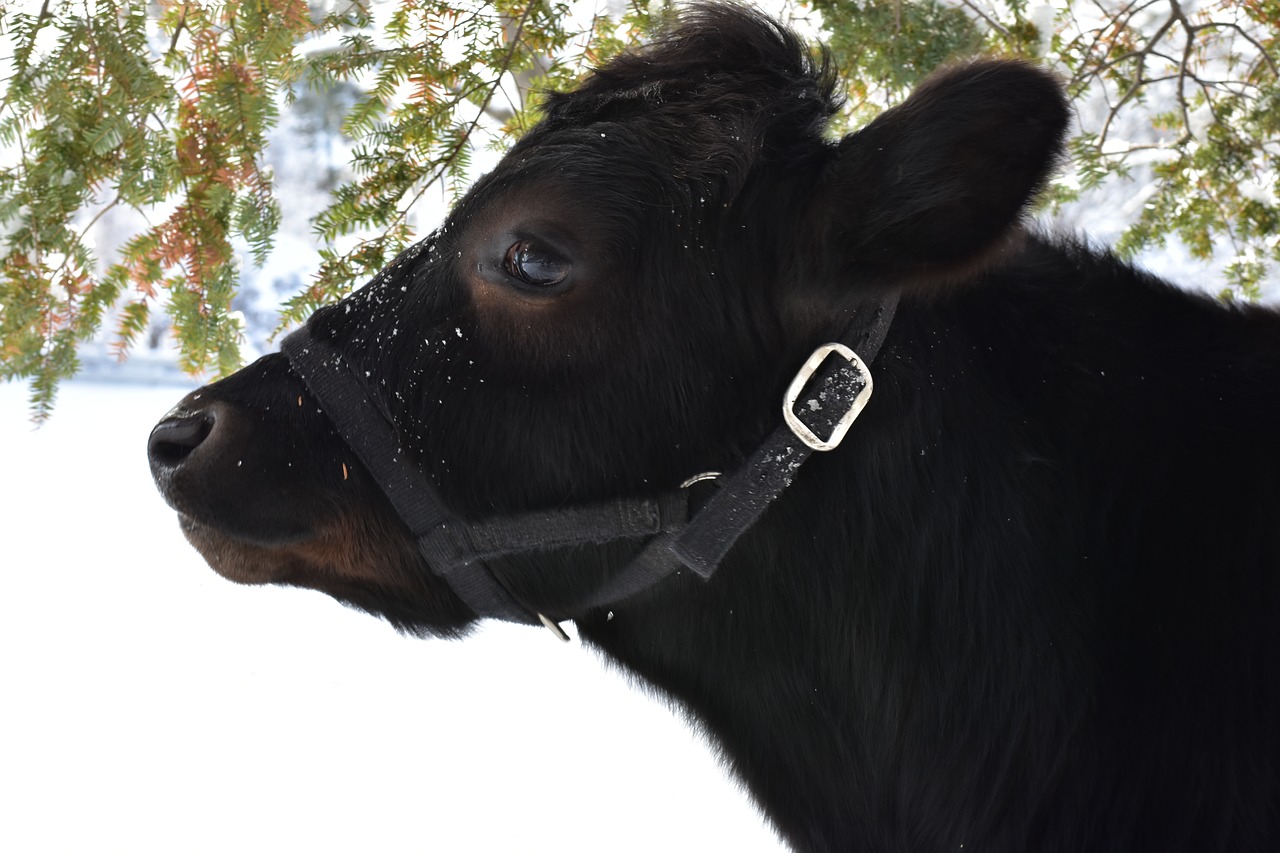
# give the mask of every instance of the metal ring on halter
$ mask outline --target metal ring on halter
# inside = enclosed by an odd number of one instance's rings
[[[557,638],[563,642],[570,642],[570,638],[560,625],[540,612],[536,614],[544,626],[548,628]]]

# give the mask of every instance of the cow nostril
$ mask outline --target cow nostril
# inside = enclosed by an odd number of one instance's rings
[[[211,411],[204,411],[196,414],[162,420],[151,432],[148,444],[148,455],[153,468],[174,468],[182,464],[186,459],[210,434],[215,424],[215,417]]]

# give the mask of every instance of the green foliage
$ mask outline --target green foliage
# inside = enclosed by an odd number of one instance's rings
[[[887,106],[902,101],[912,88],[936,68],[982,52],[984,45],[984,34],[978,23],[958,6],[934,0],[814,0],[811,5],[826,22],[824,39],[837,66],[845,72],[851,117],[855,120],[866,120]]]
[[[1258,297],[1260,283],[1280,265],[1280,185],[1280,3],[1275,0],[1220,0],[1189,8],[1172,1],[1146,3],[1134,1],[1107,6],[1108,16],[1076,17],[1086,6],[1069,6],[1054,42],[1054,53],[1080,106],[1084,130],[1072,147],[1080,189],[1090,189],[1113,175],[1132,175],[1145,199],[1139,214],[1118,243],[1120,251],[1131,254],[1177,237],[1197,257],[1228,256],[1226,296]],[[1172,110],[1143,120],[1155,104],[1172,105]]]
[[[12,69],[0,108],[0,144],[18,149],[19,163],[0,168],[0,224],[7,233],[0,251],[0,378],[29,377],[35,415],[47,415],[59,381],[76,372],[75,344],[92,336],[122,298],[116,342],[122,353],[143,330],[152,303],[165,291],[186,368],[194,370],[211,363],[226,371],[239,364],[239,330],[229,312],[237,278],[231,240],[242,238],[260,258],[266,256],[280,216],[268,176],[260,168],[266,133],[276,116],[278,91],[298,74],[294,43],[311,28],[307,4],[282,0],[206,5],[161,4],[158,19],[149,19],[147,3],[111,0],[46,3],[36,12],[0,12],[0,30],[14,46]],[[130,241],[106,270],[102,272],[86,234],[102,213],[118,205],[160,215],[161,221]]]
[[[318,14],[299,0],[252,0],[197,4],[162,0],[46,0],[38,10],[0,5],[0,39],[12,51],[0,103],[0,146],[12,155],[0,169],[0,379],[29,378],[35,415],[48,413],[59,381],[76,372],[76,347],[110,322],[121,355],[144,334],[156,310],[169,313],[187,370],[236,368],[242,329],[231,307],[238,275],[233,245],[245,245],[259,263],[269,254],[281,214],[264,160],[265,137],[291,97],[320,97],[337,84],[361,92],[342,123],[354,145],[350,179],[333,189],[331,204],[314,219],[322,263],[312,283],[283,306],[284,322],[293,322],[351,290],[417,238],[415,213],[429,193],[457,194],[470,179],[473,153],[502,146],[536,121],[540,92],[563,88],[640,37],[671,4],[633,2],[615,19],[579,0],[357,0]],[[1132,253],[1176,237],[1198,255],[1228,257],[1228,291],[1249,297],[1280,264],[1280,80],[1280,0],[1214,0],[1191,11],[1174,0],[1065,0],[1052,8],[1019,0],[777,0],[767,6],[820,30],[847,80],[847,126],[856,126],[901,99],[934,68],[978,54],[1010,54],[1049,64],[1062,75],[1079,107],[1079,131],[1070,143],[1071,169],[1047,194],[1051,204],[1082,199],[1120,179],[1135,182],[1142,203],[1119,248]],[[94,247],[87,236],[98,218],[117,207],[138,210],[150,224],[121,247]]]

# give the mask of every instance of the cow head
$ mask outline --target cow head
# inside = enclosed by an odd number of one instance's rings
[[[665,34],[597,71],[576,91],[552,96],[541,122],[461,201],[438,232],[405,253],[365,287],[309,319],[310,333],[345,354],[396,429],[409,461],[428,476],[451,509],[466,518],[668,490],[697,471],[732,468],[773,425],[785,383],[813,346],[836,333],[859,304],[893,289],[920,295],[951,285],[1016,240],[1020,213],[1056,159],[1067,112],[1058,87],[1050,77],[1018,62],[965,65],[932,79],[907,101],[838,143],[823,138],[836,104],[832,71],[787,30],[738,8],[715,6],[691,10]],[[426,566],[393,509],[283,357],[276,353],[188,396],[153,430],[149,447],[153,475],[191,542],[216,570],[234,581],[314,587],[418,633],[458,633],[475,617]],[[587,582],[612,569],[606,550],[557,567],[551,580],[512,582],[532,596],[556,594],[549,587]]]

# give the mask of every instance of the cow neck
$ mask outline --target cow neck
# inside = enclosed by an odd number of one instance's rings
[[[480,521],[463,520],[448,509],[428,477],[413,464],[389,416],[342,352],[304,327],[285,338],[281,349],[341,436],[366,467],[411,532],[427,564],[480,617],[548,626],[562,639],[569,639],[557,623],[630,598],[685,568],[707,581],[734,544],[787,488],[811,453],[834,449],[868,401],[873,386],[868,366],[880,351],[896,310],[896,295],[858,309],[839,341],[819,347],[798,371],[783,400],[782,421],[744,462],[731,473],[707,472],[692,477],[673,491],[653,497],[632,498],[502,515]],[[590,591],[565,612],[543,613],[525,606],[513,596],[491,564],[504,556],[630,540],[642,545],[637,555],[600,587]],[[717,489],[703,502],[691,501],[691,486],[713,480]]]

